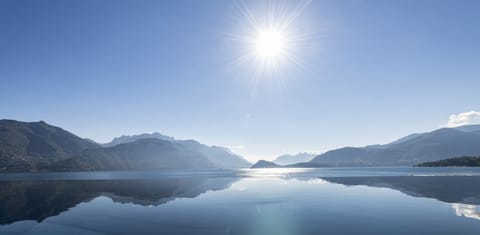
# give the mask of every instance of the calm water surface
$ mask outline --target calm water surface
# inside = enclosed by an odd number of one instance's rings
[[[0,174],[0,234],[200,234],[360,234],[480,234],[480,169],[474,168],[329,168],[325,169],[278,169],[226,171],[97,172],[23,174]]]

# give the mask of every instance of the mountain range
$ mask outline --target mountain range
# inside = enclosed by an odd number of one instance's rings
[[[410,166],[430,161],[435,161],[453,157],[468,156],[476,156],[480,155],[480,125],[471,125],[455,128],[443,128],[426,133],[416,134],[410,135],[385,145],[380,145],[361,147],[347,147],[329,151],[319,155],[310,161],[310,163],[323,164],[329,164],[333,166]]]
[[[172,137],[165,136],[158,133],[118,137],[108,144],[100,145],[89,139],[83,139],[65,130],[48,124],[42,121],[38,122],[23,122],[12,120],[0,120],[0,172],[23,172],[53,170],[118,170],[141,169],[220,169],[249,167],[250,163],[240,156],[223,147],[205,145],[193,140],[177,140]]]
[[[363,147],[346,147],[325,152],[313,158],[312,160],[301,163],[285,164],[279,164],[275,162],[260,161],[251,168],[295,167],[324,167],[328,166],[332,167],[339,166],[411,166],[423,163],[428,162],[463,156],[480,156],[480,125],[467,125],[454,128],[442,128],[430,132],[411,134],[387,144],[379,145],[370,145]]]
[[[61,128],[42,122],[23,122],[12,120],[0,120],[0,172],[60,171],[75,170],[183,169],[228,169],[249,167],[250,163],[242,157],[223,147],[205,145],[193,140],[178,140],[172,137],[156,133],[117,137],[107,144],[99,144],[89,139],[79,137]],[[468,125],[455,128],[443,128],[425,133],[412,134],[387,144],[361,147],[346,147],[329,151],[314,157],[309,161],[312,155],[303,153],[295,155],[286,155],[280,156],[271,164],[265,160],[253,166],[258,168],[279,167],[285,166],[290,167],[361,166],[408,166],[462,156],[480,156],[480,125]]]
[[[246,160],[241,156],[234,153],[227,148],[222,147],[218,146],[209,146],[202,144],[197,141],[193,140],[178,140],[173,137],[168,136],[157,133],[153,133],[149,134],[145,134],[117,137],[112,140],[114,141],[101,145],[105,147],[110,147],[122,144],[133,143],[140,140],[150,139],[161,140],[155,142],[159,143],[162,141],[171,143],[174,147],[182,151],[190,152],[192,154],[198,154],[205,158],[212,163],[216,167],[225,169],[249,167],[252,164]]]

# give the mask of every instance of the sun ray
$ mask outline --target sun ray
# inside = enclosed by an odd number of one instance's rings
[[[255,69],[253,74],[255,77],[271,75],[284,66],[284,63],[291,62],[296,65],[301,64],[295,54],[295,43],[301,42],[305,35],[295,34],[291,28],[294,22],[302,13],[311,1],[307,0],[302,2],[294,7],[292,11],[288,11],[286,6],[281,5],[274,1],[268,1],[268,5],[265,11],[258,13],[253,11],[242,1],[238,1],[237,7],[245,20],[246,24],[249,29],[248,35],[242,36],[235,36],[231,38],[234,40],[243,41],[247,46],[246,56],[241,56],[247,60],[253,61]]]
[[[308,72],[313,66],[307,63],[304,57],[310,55],[311,51],[304,51],[307,47],[312,51],[318,44],[319,38],[325,35],[321,30],[329,30],[324,27],[315,27],[318,33],[308,29],[308,22],[301,18],[312,1],[308,0],[288,1],[254,1],[246,3],[242,0],[237,0],[234,5],[237,15],[235,20],[236,30],[223,34],[236,55],[228,62],[227,66],[236,78],[249,80],[252,91],[252,99],[266,88],[271,91],[277,87],[284,90],[287,86],[287,81],[296,77],[291,74],[299,71]],[[242,76],[237,75],[240,69]]]

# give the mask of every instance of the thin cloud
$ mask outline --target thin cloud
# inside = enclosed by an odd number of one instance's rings
[[[446,127],[456,127],[464,125],[473,124],[480,124],[480,112],[474,111],[472,109],[472,111],[460,113],[458,114],[453,114],[449,116],[447,124],[443,125]]]

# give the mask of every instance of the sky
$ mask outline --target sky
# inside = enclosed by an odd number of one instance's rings
[[[340,147],[387,143],[408,134],[472,123],[480,123],[480,13],[480,0],[463,0],[382,1],[377,0],[276,1],[178,0],[173,1],[45,0],[0,0],[0,118],[33,121],[43,120],[79,135],[103,143],[117,136],[150,132],[159,132],[180,139],[195,139],[203,143],[228,147],[250,160],[269,159],[284,153],[321,152]],[[282,25],[284,51],[273,59],[260,57],[255,47],[258,33]]]

